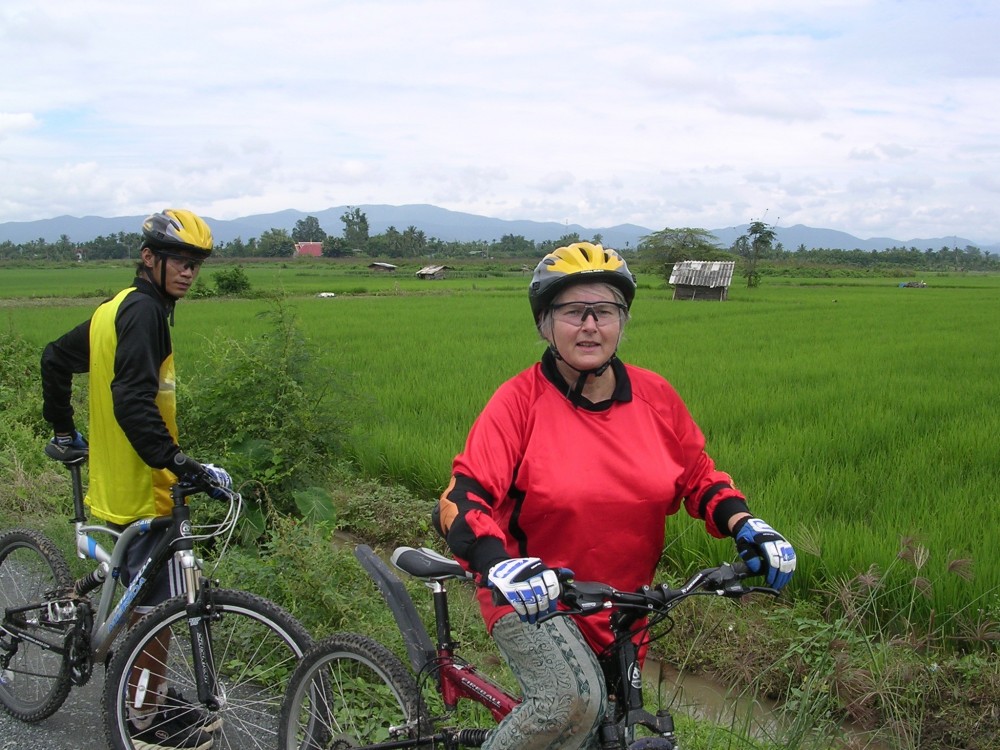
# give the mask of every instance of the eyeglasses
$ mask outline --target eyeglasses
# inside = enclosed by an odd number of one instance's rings
[[[602,327],[621,321],[628,308],[624,304],[613,302],[568,302],[550,305],[554,319],[567,323],[579,326],[584,324],[588,316],[592,315],[597,326]]]
[[[162,253],[172,265],[180,270],[188,270],[197,272],[200,268],[204,261],[203,259],[194,259],[186,256]]]

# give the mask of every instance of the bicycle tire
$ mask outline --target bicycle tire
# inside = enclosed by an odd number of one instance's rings
[[[281,709],[278,747],[284,750],[331,750],[356,747],[394,740],[414,739],[428,736],[431,727],[427,711],[412,673],[394,653],[373,639],[357,633],[336,633],[321,640],[300,662],[290,680]]]
[[[175,597],[157,606],[128,630],[109,663],[104,690],[104,727],[109,746],[118,750],[133,750],[128,721],[129,678],[137,659],[151,641],[169,631],[171,640],[166,665],[162,668],[168,683],[214,720],[221,719],[222,727],[213,733],[215,748],[274,748],[276,741],[279,715],[285,684],[300,657],[314,644],[311,636],[295,618],[275,603],[248,592],[213,588],[210,594],[213,609],[210,643],[213,670],[218,683],[219,709],[210,711],[199,705],[186,603],[184,597]]]
[[[50,716],[62,706],[71,689],[70,659],[34,643],[0,633],[0,658],[14,651],[6,668],[0,667],[0,702],[7,713],[25,722],[37,722]],[[51,539],[37,531],[29,529],[11,529],[0,534],[0,611],[6,612],[8,608],[43,601],[47,592],[72,586],[72,577],[64,555]],[[17,625],[31,630],[33,637],[60,648],[64,646],[71,623],[48,623],[46,616],[40,615],[30,627],[25,617]]]

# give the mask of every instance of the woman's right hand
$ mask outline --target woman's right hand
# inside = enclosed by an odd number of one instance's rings
[[[523,622],[535,623],[539,615],[555,612],[561,588],[556,572],[547,567],[536,557],[507,559],[491,567],[487,575],[488,585],[501,593]]]

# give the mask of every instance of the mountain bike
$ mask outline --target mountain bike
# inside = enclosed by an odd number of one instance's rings
[[[397,547],[390,559],[395,567],[423,581],[432,592],[436,626],[436,642],[432,642],[403,583],[371,549],[360,545],[354,552],[389,604],[403,638],[412,671],[391,651],[366,635],[339,632],[323,639],[303,657],[289,681],[279,723],[279,747],[285,750],[305,748],[312,750],[394,750],[440,745],[447,749],[482,746],[491,728],[447,726],[461,701],[472,701],[485,707],[496,723],[516,706],[520,699],[495,683],[458,655],[450,627],[446,581],[472,579],[457,562],[426,548]],[[585,615],[612,608],[611,627],[615,637],[613,645],[600,659],[609,695],[609,710],[599,729],[601,746],[609,750],[673,750],[677,746],[673,718],[666,709],[650,713],[643,705],[638,636],[668,619],[670,611],[691,596],[717,596],[735,599],[756,591],[776,595],[774,589],[743,584],[748,572],[742,561],[699,571],[678,589],[662,585],[631,592],[619,591],[603,583],[572,580],[567,571],[561,572],[560,610],[539,619],[572,614]],[[419,684],[431,676],[444,708],[444,716],[431,716]]]
[[[208,477],[182,479],[172,487],[172,515],[139,520],[120,530],[86,523],[81,467],[87,457],[85,451],[65,458],[49,446],[45,452],[68,467],[73,485],[75,544],[77,556],[97,563],[90,572],[74,581],[65,557],[52,539],[35,530],[20,527],[0,532],[0,704],[10,715],[29,723],[48,718],[62,706],[72,687],[87,684],[97,663],[105,663],[103,702],[104,729],[109,745],[117,750],[134,749],[129,723],[131,709],[152,706],[151,671],[166,679],[175,710],[196,716],[200,727],[211,727],[214,747],[274,747],[283,688],[298,659],[312,645],[312,637],[290,614],[276,604],[248,592],[223,589],[202,574],[203,561],[195,555],[195,543],[215,538],[226,548],[242,509],[241,494],[210,483]],[[172,557],[183,579],[183,594],[163,602],[136,621],[135,610],[149,594],[149,583]],[[142,535],[159,528],[166,531],[128,587],[117,585],[127,546]],[[229,503],[221,521],[193,526],[186,498],[200,492],[209,492]],[[165,658],[157,664],[149,661],[156,644],[167,644]],[[95,533],[106,533],[114,540],[110,553],[97,541]],[[100,590],[96,605],[89,596]]]

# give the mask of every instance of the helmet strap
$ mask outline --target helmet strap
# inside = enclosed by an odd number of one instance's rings
[[[554,343],[549,342],[549,348],[556,360],[561,361],[568,367],[577,373],[578,375],[575,385],[570,393],[567,393],[567,397],[575,404],[582,395],[588,376],[600,377],[611,365],[617,354],[617,348],[607,361],[598,367],[585,370],[580,370],[569,363],[562,357]]]
[[[159,291],[161,295],[166,301],[169,308],[169,322],[170,326],[174,326],[174,312],[176,305],[176,299],[167,292],[166,285],[166,272],[167,258],[151,247],[150,249],[155,258],[159,260],[161,267],[160,277],[158,283],[154,276],[154,269],[148,266],[143,267],[144,272],[149,282]]]

